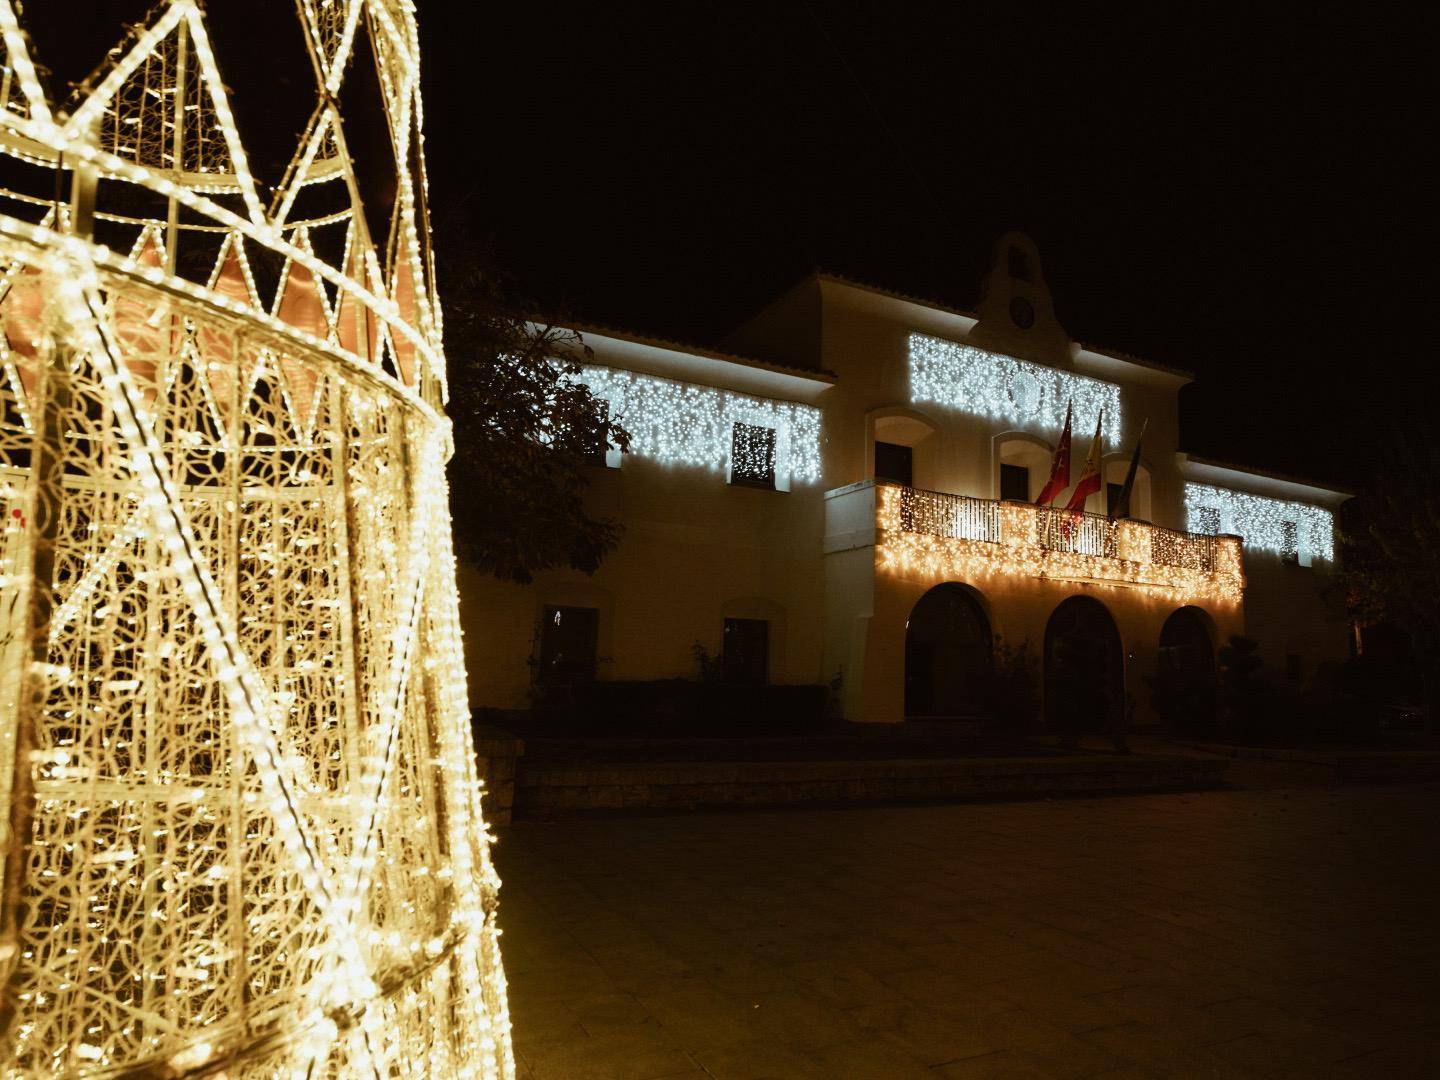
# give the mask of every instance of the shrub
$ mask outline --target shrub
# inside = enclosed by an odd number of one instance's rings
[[[1027,641],[1013,647],[1000,638],[996,638],[992,665],[983,696],[983,702],[990,719],[989,727],[996,733],[1020,735],[1030,730],[1036,721],[1040,703],[1038,670],[1039,664]]]
[[[1214,673],[1204,668],[1191,668],[1162,664],[1154,675],[1145,677],[1151,692],[1152,706],[1168,730],[1176,734],[1193,737],[1209,737],[1218,733],[1219,726],[1216,710],[1218,693]]]

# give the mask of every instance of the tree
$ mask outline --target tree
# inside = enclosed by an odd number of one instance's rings
[[[1221,698],[1225,713],[1225,723],[1229,736],[1245,742],[1264,741],[1275,727],[1273,712],[1275,705],[1269,686],[1262,677],[1263,661],[1259,654],[1259,644],[1253,639],[1239,635],[1230,635],[1226,644],[1218,650],[1217,657]]]
[[[462,240],[441,249],[446,348],[450,363],[450,415],[454,423],[455,454],[449,465],[458,556],[503,580],[527,584],[538,571],[564,566],[592,574],[621,538],[620,524],[588,513],[584,497],[594,468],[606,449],[628,450],[630,434],[609,417],[607,404],[576,379],[583,361],[593,355],[576,331],[526,317],[511,285],[478,249]]]
[[[1392,423],[1367,472],[1367,491],[1343,508],[1339,533],[1339,570],[1332,588],[1361,626],[1388,620],[1408,634],[1424,680],[1427,716],[1433,729],[1440,700],[1440,445],[1421,422]]]

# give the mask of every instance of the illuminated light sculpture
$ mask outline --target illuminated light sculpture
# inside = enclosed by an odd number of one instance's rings
[[[911,403],[932,403],[974,415],[1011,422],[1024,428],[1060,432],[1069,403],[1074,403],[1073,423],[1076,431],[1088,430],[1104,409],[1102,437],[1111,447],[1119,444],[1122,431],[1120,388],[1115,384],[924,335],[912,334],[909,339],[909,374]]]
[[[608,402],[610,414],[631,433],[630,453],[671,464],[716,469],[756,470],[762,462],[731,462],[736,449],[770,455],[770,441],[735,437],[735,424],[774,431],[773,469],[777,485],[788,486],[789,481],[814,483],[820,479],[820,409],[794,402],[760,398],[698,384],[686,383],[618,369],[585,365],[579,377],[597,396]]]
[[[268,207],[251,176],[197,0],[170,0],[120,45],[64,112],[45,99],[11,0],[0,0],[0,400],[0,790],[5,861],[0,910],[0,1069],[5,1076],[511,1077],[513,1069],[491,866],[466,704],[444,465],[451,441],[425,210],[417,34],[408,0],[298,0],[297,9],[317,79],[316,108],[288,174]],[[389,237],[370,237],[335,100],[349,60],[362,48],[373,57],[396,157],[396,197]],[[280,274],[262,289],[252,270],[258,254]]]
[[[1139,591],[1179,603],[1240,603],[1245,585],[1239,541],[1236,537],[1181,533],[1130,520],[1109,521],[1091,514],[1076,520],[1068,512],[1016,502],[997,502],[883,484],[876,489],[877,558],[882,569],[905,577],[980,582],[995,576],[1021,576]]]
[[[1187,528],[1191,531],[1239,535],[1249,547],[1297,557],[1305,564],[1316,558],[1334,562],[1334,524],[1332,512],[1312,505],[1264,497],[1196,483],[1187,482],[1184,487]]]

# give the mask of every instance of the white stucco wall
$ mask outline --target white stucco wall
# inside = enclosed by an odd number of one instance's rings
[[[902,720],[905,624],[916,601],[939,579],[881,572],[864,513],[854,520],[856,500],[826,500],[825,493],[872,478],[876,438],[914,446],[914,486],[986,499],[999,498],[999,464],[1010,460],[1031,467],[1032,498],[1044,482],[1059,425],[1021,427],[1012,420],[912,398],[909,342],[914,333],[999,351],[1115,385],[1119,389],[1120,421],[1102,459],[1104,480],[1122,481],[1136,437],[1148,423],[1131,516],[1171,529],[1185,530],[1184,483],[1198,468],[1178,452],[1178,394],[1186,375],[1082,347],[1062,336],[1046,294],[1033,337],[1003,320],[1010,285],[991,274],[978,317],[823,276],[801,285],[738,331],[734,341],[753,354],[817,365],[835,378],[657,344],[592,334],[597,364],[820,409],[820,479],[792,482],[787,492],[730,486],[722,469],[676,465],[638,454],[593,475],[592,509],[625,524],[623,542],[594,576],[554,570],[525,587],[496,582],[463,568],[462,604],[472,704],[523,709],[528,701],[536,629],[545,604],[571,604],[600,610],[600,678],[645,679],[694,676],[694,643],[718,654],[724,617],[761,614],[771,622],[770,680],[785,683],[827,683],[843,672],[845,713],[854,720]],[[982,595],[996,634],[1040,652],[1049,615],[1069,595],[1093,595],[1112,613],[1126,650],[1126,684],[1144,718],[1161,626],[1170,613],[1194,600],[1104,584],[1033,579],[1015,573],[965,583]],[[1246,552],[1245,569],[1250,578],[1244,604],[1201,603],[1219,646],[1227,634],[1248,631],[1277,656],[1301,652],[1308,666],[1343,655],[1345,635],[1317,601],[1320,568],[1281,567],[1277,558]],[[1078,478],[1089,449],[1093,423],[1074,425],[1071,480]],[[1210,469],[1204,480],[1244,487],[1248,473]],[[1104,486],[1086,508],[1104,513]],[[1307,498],[1342,498],[1315,488]]]

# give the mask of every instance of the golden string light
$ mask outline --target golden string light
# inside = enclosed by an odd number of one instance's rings
[[[1093,584],[1104,587],[1136,590],[1182,603],[1217,602],[1237,605],[1243,596],[1244,579],[1239,538],[1178,533],[1128,519],[1112,522],[1088,516],[1066,529],[1067,513],[1026,504],[969,499],[884,484],[876,486],[877,550],[881,567],[892,573],[945,580],[979,581],[991,577],[1016,576]]]
[[[121,46],[68,115],[46,102],[12,0],[0,0],[0,152],[27,175],[0,190],[0,750],[6,885],[0,897],[0,1065],[6,1075],[511,1077],[514,1073],[490,858],[466,701],[444,466],[450,443],[443,362],[423,208],[418,52],[413,6],[401,0],[301,0],[297,5],[326,117],[299,149],[271,217],[260,203],[197,0],[171,0]],[[383,66],[379,102],[397,144],[397,201],[392,234],[378,250],[368,235],[334,100],[347,60],[363,47]],[[273,296],[262,299],[249,262],[263,248],[283,267]],[[165,216],[136,217],[126,187],[157,195]],[[298,185],[317,212],[287,222]],[[317,251],[344,251],[332,266]]]

